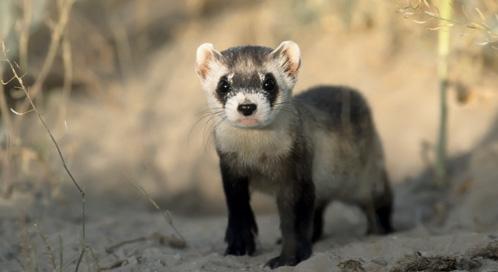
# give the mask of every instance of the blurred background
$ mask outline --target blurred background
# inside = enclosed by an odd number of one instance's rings
[[[389,174],[399,193],[397,205],[413,207],[404,217],[418,218],[419,210],[414,203],[398,201],[413,187],[400,185],[423,181],[429,184],[433,181],[437,132],[439,122],[438,61],[438,1],[300,0],[189,0],[185,1],[165,0],[1,0],[0,5],[0,41],[4,41],[6,57],[13,61],[61,148],[70,169],[87,194],[90,215],[120,207],[147,206],[131,183],[136,182],[164,207],[178,214],[224,214],[224,202],[215,152],[212,146],[211,125],[203,117],[208,107],[193,68],[196,47],[204,42],[212,42],[219,51],[235,45],[255,44],[274,47],[284,40],[293,40],[301,46],[303,63],[295,93],[317,84],[349,85],[358,89],[368,98],[385,149]],[[480,190],[474,201],[488,201],[498,195],[493,183],[498,176],[498,47],[498,2],[491,0],[454,0],[452,4],[453,16],[450,29],[448,112],[448,156],[449,182],[445,195],[423,195],[421,203],[429,205],[430,215],[443,211],[445,218],[452,216],[433,203],[443,199],[472,201],[471,190]],[[6,62],[0,62],[0,73],[5,84],[0,85],[1,97],[0,145],[2,211],[14,217],[19,213],[45,208],[42,214],[57,213],[48,207],[66,207],[73,218],[78,216],[78,194],[62,167],[55,148],[31,108]],[[256,194],[254,204],[259,212],[272,210],[272,200]],[[460,222],[476,223],[467,210],[455,216],[464,218]],[[498,220],[496,213],[481,220]]]
[[[434,148],[437,134],[439,103],[437,65],[437,19],[430,17],[438,12],[436,5],[428,1],[387,1],[337,0],[250,1],[196,0],[182,1],[128,0],[124,1],[68,0],[3,0],[0,5],[0,38],[4,41],[8,57],[18,64],[17,69],[32,92],[72,170],[82,186],[99,195],[112,194],[116,200],[125,200],[135,191],[124,180],[134,180],[173,209],[219,211],[223,204],[216,157],[210,136],[211,124],[201,118],[208,108],[193,69],[195,48],[203,42],[211,42],[220,50],[237,45],[256,44],[274,47],[284,40],[295,40],[302,49],[303,65],[295,93],[316,84],[349,85],[359,89],[369,100],[386,152],[389,173],[394,183],[401,183],[431,169],[434,162]],[[496,39],[498,4],[494,1],[461,0],[453,2],[454,15],[449,58],[449,159],[472,153],[496,129],[498,54]],[[27,103],[10,70],[4,61],[1,67],[4,80],[0,129],[2,176],[1,188],[5,195],[27,190],[39,192],[44,197],[63,197],[60,190],[71,185],[61,166],[55,149]],[[490,29],[478,28],[481,22]]]

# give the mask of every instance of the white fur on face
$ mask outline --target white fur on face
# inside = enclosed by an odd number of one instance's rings
[[[212,44],[208,43],[204,43],[198,47],[196,54],[196,65],[195,69],[198,76],[202,84],[202,88],[206,94],[208,101],[209,106],[213,112],[219,112],[223,107],[222,103],[216,99],[216,94],[215,94],[218,82],[220,77],[228,73],[228,70],[225,65],[221,63],[218,59],[222,54],[216,50]]]
[[[265,68],[268,72],[273,74],[276,80],[279,87],[279,92],[284,94],[286,97],[290,97],[292,90],[293,89],[296,82],[296,78],[290,76],[283,71],[282,70],[280,63],[275,60],[276,61],[268,62],[265,66]]]
[[[228,121],[235,126],[240,127],[262,127],[267,125],[271,122],[274,117],[269,101],[263,93],[255,93],[249,92],[239,91],[236,95],[229,98],[228,99],[225,105],[225,113]],[[238,107],[242,104],[255,104],[257,108],[253,114],[249,116],[245,116],[238,111]]]
[[[207,98],[209,106],[212,112],[220,112],[223,108],[223,104],[217,99],[216,95],[216,91],[218,83],[221,77],[225,75],[229,72],[227,68],[222,64],[217,62],[210,63],[210,71],[207,76],[202,82],[202,86]]]

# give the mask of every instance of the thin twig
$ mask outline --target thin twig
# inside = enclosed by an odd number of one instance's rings
[[[53,271],[57,271],[57,266],[54,252],[49,242],[47,237],[41,232],[37,224],[34,224],[35,231],[41,239],[46,249],[46,253],[51,263],[53,270]]]
[[[86,247],[83,247],[81,251],[76,264],[75,271],[76,272],[78,271],[83,258],[86,251]]]
[[[90,255],[94,263],[95,267],[94,271],[99,271],[101,270],[100,266],[100,262],[97,256],[97,255],[93,249],[89,246],[87,246],[87,248],[90,253]]]
[[[62,100],[60,108],[59,117],[59,123],[63,123],[66,118],[67,112],[67,104],[69,100],[71,94],[72,88],[73,75],[72,58],[72,53],[71,44],[67,36],[64,36],[62,42],[62,54],[64,69],[64,73],[62,93]]]
[[[10,111],[16,115],[21,116],[23,116],[31,112],[33,112],[33,109],[31,109],[25,112],[19,112],[15,110],[12,108],[10,108]]]
[[[166,236],[156,232],[150,235],[122,241],[118,243],[108,247],[104,250],[109,254],[113,253],[119,248],[126,245],[131,244],[142,242],[150,240],[159,242],[159,244],[167,244],[172,247],[175,248],[180,248],[180,249],[185,247],[185,245],[184,241],[180,240],[176,237],[172,236]]]
[[[57,271],[60,272],[64,271],[63,270],[63,240],[61,235],[59,233],[58,237],[59,245],[59,266]]]
[[[148,240],[150,238],[148,237],[139,237],[137,238],[131,239],[123,241],[108,247],[105,249],[106,253],[110,254],[114,252],[115,252],[115,250],[125,245],[136,243]]]
[[[19,222],[20,224],[20,234],[21,258],[25,261],[20,261],[24,271],[34,271],[36,267],[36,261],[33,255],[33,248],[29,233],[28,231],[26,214],[20,216]]]
[[[131,76],[135,74],[133,61],[132,52],[127,31],[126,27],[125,27],[120,23],[114,23],[111,28],[114,40],[115,38],[117,52],[118,62],[120,66],[122,77],[125,78],[128,76]]]
[[[0,84],[0,113],[2,116],[3,127],[4,125],[6,133],[5,150],[5,156],[3,157],[2,164],[3,171],[2,176],[3,184],[0,184],[0,192],[3,194],[7,194],[8,191],[10,191],[9,187],[12,186],[11,167],[11,161],[9,149],[9,138],[15,136],[13,128],[8,109],[8,107],[4,89],[3,84]],[[3,68],[4,67],[0,66],[0,75],[4,74],[3,73]]]
[[[132,180],[130,179],[125,179],[129,182],[139,191],[141,192],[143,196],[147,199],[156,210],[160,212],[165,221],[173,230],[175,234],[179,239],[182,243],[177,247],[182,248],[186,247],[186,243],[187,244],[185,239],[178,230],[174,224],[172,217],[168,210],[162,210],[155,200],[152,199],[152,198],[144,188]]]
[[[19,38],[19,50],[20,62],[23,69],[28,69],[28,50],[29,46],[30,30],[33,12],[32,4],[32,0],[22,0],[22,6],[23,16],[21,22],[21,28]]]
[[[35,98],[41,90],[44,83],[46,79],[50,72],[60,47],[61,41],[67,25],[73,5],[75,0],[60,0],[64,2],[59,2],[59,17],[57,23],[53,27],[51,35],[51,39],[47,55],[44,60],[42,67],[30,91],[31,98]],[[25,103],[20,107],[21,111],[25,111],[25,110],[30,103],[29,101]]]
[[[129,262],[125,259],[121,260],[119,260],[106,267],[102,267],[98,270],[97,271],[99,272],[104,271],[108,271],[113,270],[117,268],[121,267],[127,264]]]
[[[14,76],[18,82],[28,101],[32,108],[36,114],[40,122],[46,131],[50,138],[56,149],[60,159],[63,167],[65,171],[70,178],[73,184],[77,189],[80,194],[81,199],[82,217],[82,224],[81,245],[82,247],[80,257],[76,267],[76,271],[78,271],[79,265],[83,256],[85,252],[86,244],[86,201],[85,192],[76,180],[69,169],[66,162],[60,147],[48,126],[40,111],[39,111],[31,97],[29,92],[25,86],[23,79],[20,77],[11,61],[7,56],[5,45],[2,42],[2,48],[5,59],[11,70]]]

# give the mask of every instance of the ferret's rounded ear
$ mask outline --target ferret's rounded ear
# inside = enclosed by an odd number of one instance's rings
[[[195,70],[198,76],[202,79],[206,78],[210,70],[211,63],[218,60],[221,56],[221,53],[217,51],[211,43],[203,43],[197,48],[196,55],[196,65]]]
[[[273,57],[278,60],[280,65],[286,73],[290,76],[294,78],[296,77],[300,67],[301,63],[301,55],[299,46],[295,42],[291,41],[284,41],[274,50],[269,54]]]

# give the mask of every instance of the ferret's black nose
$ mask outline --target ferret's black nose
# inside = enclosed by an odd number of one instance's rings
[[[238,106],[237,110],[245,116],[250,116],[257,108],[257,106],[258,105],[250,103],[252,104],[242,104]]]

